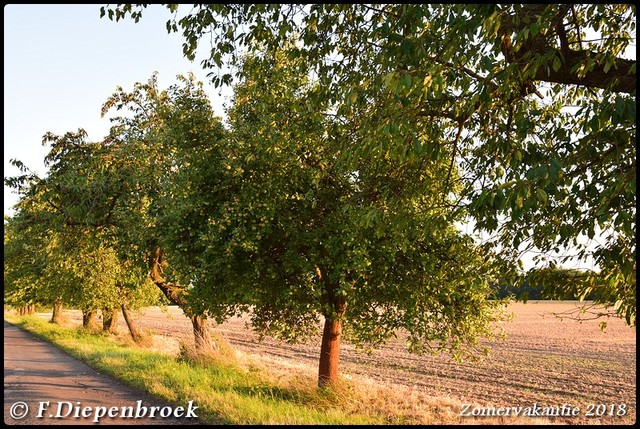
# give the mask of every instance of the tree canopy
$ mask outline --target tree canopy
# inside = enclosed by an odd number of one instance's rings
[[[220,211],[201,226],[201,239],[207,241],[201,257],[204,265],[199,272],[195,290],[214,296],[224,296],[232,284],[238,300],[250,306],[253,327],[291,341],[315,331],[319,318],[324,318],[325,328],[321,358],[320,380],[334,378],[322,369],[324,353],[333,354],[328,338],[338,341],[343,329],[348,338],[360,346],[381,344],[401,330],[409,333],[410,348],[417,352],[432,349],[460,352],[465,346],[476,347],[478,338],[491,335],[499,301],[489,301],[491,281],[497,277],[496,260],[476,247],[471,238],[459,233],[453,224],[459,214],[450,197],[452,189],[442,186],[447,175],[454,175],[448,163],[423,157],[400,161],[374,152],[353,156],[348,149],[358,142],[359,125],[356,119],[348,122],[335,121],[331,116],[299,114],[295,107],[307,105],[317,86],[301,70],[307,66],[300,60],[290,60],[284,47],[272,57],[248,57],[242,67],[250,78],[237,85],[229,117],[231,152],[220,167],[227,177],[220,179],[229,184],[214,195]],[[365,114],[377,115],[373,109]]]
[[[75,222],[61,210],[63,201],[70,208],[78,209],[79,203],[64,201],[71,194],[64,194],[61,190],[65,182],[58,169],[58,176],[42,179],[29,174],[15,180],[21,184],[23,194],[16,208],[16,215],[5,220],[4,280],[5,302],[18,307],[30,304],[53,306],[52,322],[56,322],[63,305],[81,309],[86,323],[101,309],[104,313],[119,310],[122,304],[133,308],[160,303],[160,297],[148,280],[145,272],[138,269],[129,262],[119,259],[103,231],[92,228],[81,222]],[[89,200],[89,193],[75,190],[74,196]],[[56,200],[50,189],[51,184],[57,189]]]
[[[291,39],[296,47],[288,52],[289,59],[301,59],[307,66],[305,73],[318,85],[305,104],[292,106],[299,115],[330,114],[342,121],[360,120],[354,132],[360,134],[349,151],[354,154],[371,151],[401,160],[428,155],[457,166],[461,173],[456,179],[463,188],[459,203],[468,208],[469,220],[506,253],[532,249],[540,252],[539,263],[552,267],[575,261],[595,261],[596,269],[587,271],[577,286],[580,295],[599,288],[602,303],[613,306],[631,325],[635,325],[635,106],[636,72],[635,58],[626,57],[635,43],[635,4],[534,4],[514,5],[424,4],[198,5],[178,18],[179,5],[168,4],[167,30],[184,35],[183,54],[193,60],[203,37],[211,37],[212,50],[201,63],[217,86],[251,77],[241,65],[246,52],[270,55]],[[100,14],[111,19],[143,19],[145,5],[102,6]],[[430,137],[425,142],[416,137],[423,133]],[[365,115],[375,106],[378,115]],[[572,249],[569,257],[562,249]]]

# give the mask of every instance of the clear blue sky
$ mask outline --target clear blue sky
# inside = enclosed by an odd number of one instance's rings
[[[99,141],[109,133],[110,121],[100,117],[102,105],[120,84],[125,90],[131,90],[135,82],[146,82],[156,70],[159,74],[159,88],[166,88],[175,82],[175,76],[192,72],[204,83],[214,108],[222,117],[225,98],[231,91],[221,94],[210,85],[199,62],[204,56],[199,55],[193,63],[182,56],[182,35],[175,33],[167,34],[165,23],[171,13],[160,5],[149,5],[138,24],[130,20],[115,22],[100,17],[99,11],[101,4],[83,5],[23,5],[11,4],[4,7],[4,176],[17,175],[18,170],[10,165],[10,158],[19,159],[31,169],[41,175],[46,173],[43,160],[49,150],[42,145],[42,136],[48,131],[59,134],[84,128],[92,141]],[[4,193],[4,214],[10,214],[10,207],[17,202],[17,196],[5,186]]]

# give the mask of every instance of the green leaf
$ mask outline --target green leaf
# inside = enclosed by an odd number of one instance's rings
[[[392,88],[394,82],[396,78],[395,74],[396,73],[392,71],[384,76],[383,81],[384,85],[388,88]]]
[[[388,36],[389,41],[393,43],[398,43],[403,41],[404,39],[405,38],[401,35],[397,33],[393,33]]]
[[[531,25],[530,30],[531,35],[533,36],[537,35],[540,30],[541,26],[539,22],[536,22]]]
[[[407,89],[411,87],[412,82],[412,78],[410,74],[409,73],[405,73],[400,80],[398,90],[399,93],[402,89],[402,88],[406,88]]]
[[[548,200],[548,196],[546,192],[541,188],[537,188],[536,193],[537,191],[538,200],[546,204]]]
[[[553,158],[551,161],[549,174],[550,172],[550,178],[553,183],[554,183],[558,182],[562,168],[562,166],[558,158]]]

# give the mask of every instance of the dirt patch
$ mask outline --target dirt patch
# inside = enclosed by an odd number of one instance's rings
[[[490,412],[492,407],[562,407],[581,410],[577,415],[569,417],[549,417],[548,422],[576,424],[630,424],[636,421],[636,332],[619,319],[609,319],[606,332],[600,331],[599,320],[577,321],[555,317],[552,313],[560,313],[578,307],[578,302],[544,302],[514,303],[510,309],[516,317],[504,324],[508,339],[491,344],[491,355],[482,362],[457,362],[446,355],[418,356],[407,353],[405,345],[401,340],[394,341],[369,355],[348,344],[343,345],[341,352],[341,372],[347,378],[360,380],[364,385],[383,386],[412,398],[414,408],[431,398],[471,405],[470,411],[481,412],[485,406]],[[214,328],[236,349],[238,354],[284,377],[294,372],[316,376],[320,342],[318,337],[305,344],[292,345],[269,338],[259,341],[258,335],[246,327],[247,318],[233,318]],[[153,348],[171,354],[178,354],[181,341],[193,342],[191,323],[176,306],[165,309],[150,306],[136,315],[143,328],[155,334]],[[80,312],[66,311],[71,324],[80,325]]]

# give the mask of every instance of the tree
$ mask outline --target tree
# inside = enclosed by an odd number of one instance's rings
[[[190,293],[192,274],[182,266],[180,257],[192,237],[191,226],[203,219],[203,206],[197,212],[181,213],[181,207],[188,202],[189,185],[176,180],[182,170],[190,167],[190,160],[195,159],[210,146],[214,147],[224,134],[220,119],[215,117],[209,101],[200,84],[196,83],[193,76],[179,76],[180,84],[171,86],[167,91],[157,88],[157,78],[155,74],[146,84],[136,83],[132,92],[127,92],[120,88],[103,105],[103,115],[113,109],[127,109],[131,115],[113,118],[114,125],[109,136],[109,144],[112,148],[114,168],[109,174],[120,183],[128,183],[130,191],[119,196],[114,188],[113,218],[121,247],[130,248],[130,242],[136,243],[136,259],[145,261],[151,279],[169,301],[179,306],[192,322],[196,349],[202,352],[218,346],[210,337],[206,313],[198,297]],[[136,211],[117,211],[130,206],[138,207]]]
[[[184,260],[191,273],[192,293],[201,297],[209,312],[219,319],[242,310],[250,310],[251,325],[260,332],[293,342],[316,332],[319,319],[324,319],[317,384],[324,387],[338,380],[339,352],[343,334],[360,346],[378,346],[401,330],[408,331],[411,351],[446,350],[455,354],[479,350],[479,338],[492,335],[492,322],[500,317],[499,301],[489,300],[491,280],[496,273],[497,262],[476,247],[470,237],[458,233],[453,225],[458,210],[449,198],[450,189],[442,186],[447,175],[455,175],[448,164],[427,157],[409,158],[403,162],[376,154],[353,156],[345,149],[358,142],[357,119],[341,124],[322,114],[301,115],[296,108],[308,105],[315,86],[307,79],[303,60],[289,61],[284,47],[272,56],[247,58],[243,67],[248,80],[236,85],[226,145],[210,146],[178,174],[184,187],[192,193],[179,207],[191,213],[207,206],[206,216],[190,226],[190,239],[182,241]],[[376,116],[375,105],[365,114]]]
[[[422,150],[459,168],[465,206],[478,230],[494,234],[494,243],[517,260],[519,249],[535,248],[549,257],[566,247],[575,248],[579,260],[593,258],[599,269],[587,272],[576,287],[581,293],[596,288],[602,304],[613,306],[615,311],[635,327],[635,106],[636,72],[635,59],[625,58],[625,50],[635,42],[635,4],[542,5],[409,5],[347,5],[325,4],[299,5],[215,5],[198,5],[180,19],[176,18],[178,5],[165,5],[175,15],[167,21],[167,30],[184,34],[184,55],[193,60],[202,35],[211,33],[213,40],[212,54],[201,62],[217,85],[249,77],[241,66],[244,53],[272,53],[294,36],[297,48],[289,52],[290,59],[303,58],[318,88],[306,105],[295,105],[296,113],[311,115],[316,105],[325,107],[323,112],[347,120],[367,110],[377,94],[392,92],[392,101],[379,105],[378,114],[357,128],[367,132],[347,151],[357,154],[374,151],[398,159]],[[101,7],[101,15],[117,20],[130,16],[138,22],[146,5]],[[412,153],[413,135],[429,135]],[[547,261],[542,257],[538,263],[550,265],[566,263],[569,258]],[[585,243],[582,238],[593,239],[598,231],[605,238],[598,243]],[[216,67],[230,67],[230,73],[215,72]]]
[[[41,286],[47,284],[41,281],[43,266],[40,262],[43,255],[43,249],[38,242],[35,246],[32,236],[21,234],[22,227],[17,220],[12,222],[12,218],[5,217],[4,230],[4,283],[4,300],[6,305],[20,309],[21,313],[30,307],[37,304],[44,305],[53,305],[56,298],[42,290],[38,293]],[[59,306],[54,306],[51,322],[59,323]]]
[[[58,136],[49,133],[44,136],[44,142],[52,147],[46,159],[49,170],[48,177],[39,183],[48,204],[58,215],[65,230],[79,229],[93,237],[99,253],[102,245],[116,253],[106,258],[113,263],[109,272],[112,277],[111,285],[121,292],[117,307],[121,307],[127,324],[131,327],[127,310],[133,299],[127,288],[137,290],[123,280],[127,274],[144,272],[169,301],[180,306],[193,323],[196,350],[204,351],[217,345],[211,340],[205,313],[189,295],[189,276],[180,276],[180,267],[170,263],[173,253],[180,249],[188,226],[168,221],[167,215],[185,192],[172,178],[181,169],[185,152],[191,153],[204,143],[220,138],[222,131],[220,120],[215,118],[208,99],[192,77],[179,77],[184,85],[175,85],[165,91],[158,90],[156,74],[145,84],[138,82],[130,93],[119,87],[103,106],[103,115],[112,110],[128,110],[130,114],[113,118],[109,136],[99,142],[89,142],[83,130]],[[83,269],[83,275],[91,277],[97,267],[89,262]],[[106,312],[112,312],[115,307],[110,306]],[[184,222],[192,222],[194,218],[187,218]],[[144,283],[140,276],[135,280]]]
[[[42,192],[35,192],[33,175],[28,179],[30,183],[23,191],[25,192],[16,206],[19,212],[13,217],[5,217],[4,244],[4,294],[6,303],[19,308],[31,308],[37,305],[53,306],[51,322],[60,324],[63,304],[70,296],[68,285],[75,278],[61,260],[63,253],[59,251],[59,237],[51,225],[52,214],[42,200]],[[18,165],[24,170],[24,166]]]
[[[180,306],[193,323],[196,350],[203,351],[217,346],[211,339],[204,310],[189,294],[189,276],[180,276],[179,267],[169,263],[175,250],[170,247],[174,242],[179,250],[188,227],[167,220],[167,214],[185,192],[172,178],[181,167],[186,152],[191,153],[207,142],[219,140],[223,132],[220,120],[215,118],[207,97],[192,77],[179,77],[184,86],[174,85],[166,91],[159,91],[156,74],[145,84],[137,83],[130,94],[119,87],[103,106],[103,115],[112,110],[128,109],[130,114],[113,118],[110,133],[103,141],[89,142],[84,130],[57,135],[46,133],[42,142],[52,147],[44,162],[50,170],[44,179],[29,175],[5,179],[5,183],[28,193],[38,192],[41,202],[50,213],[52,224],[69,243],[67,256],[74,255],[78,261],[72,263],[83,299],[75,302],[86,306],[87,320],[100,308],[112,322],[115,309],[121,309],[133,336],[140,338],[127,310],[138,305],[137,293],[143,290],[148,277],[168,300]],[[105,284],[117,300],[105,300],[103,288],[86,289],[85,282]],[[20,189],[29,180],[34,182],[31,187]]]
[[[29,290],[40,303],[54,304],[52,321],[56,321],[63,304],[83,310],[83,327],[89,328],[94,325],[98,310],[102,309],[106,317],[113,319],[115,310],[124,312],[133,339],[139,342],[143,339],[127,312],[131,308],[159,303],[160,296],[154,286],[148,283],[147,273],[126,260],[120,260],[111,245],[113,241],[105,230],[111,225],[96,223],[101,214],[100,199],[104,197],[105,183],[93,180],[105,165],[96,165],[105,160],[99,154],[99,145],[85,142],[85,133],[81,130],[77,133],[68,133],[61,137],[45,134],[44,143],[51,142],[53,147],[45,160],[50,167],[49,175],[43,179],[32,174],[18,161],[14,161],[27,175],[5,179],[5,183],[17,188],[21,195],[16,215],[7,222],[11,234],[5,254],[5,281],[18,291]],[[92,208],[83,213],[87,205]]]

